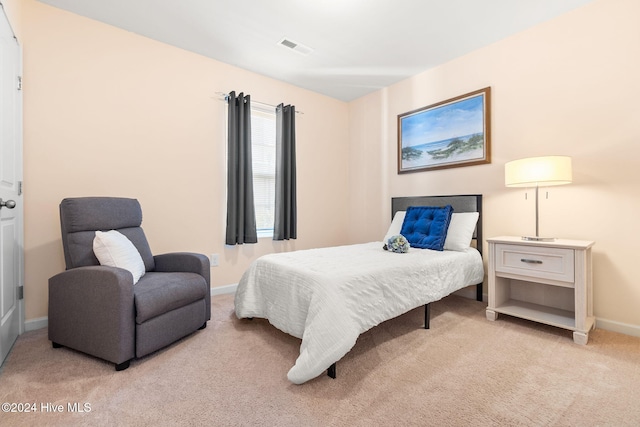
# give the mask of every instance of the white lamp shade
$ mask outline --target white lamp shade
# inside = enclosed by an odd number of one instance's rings
[[[550,186],[568,184],[572,182],[572,170],[571,157],[565,156],[547,156],[543,157],[524,158],[505,163],[505,185],[508,187],[523,187]]]

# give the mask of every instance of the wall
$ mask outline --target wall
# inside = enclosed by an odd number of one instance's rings
[[[272,252],[345,243],[347,212],[334,207],[347,205],[348,107],[345,103],[234,67],[30,0],[22,0],[24,63],[25,296],[27,321],[47,317],[47,279],[64,269],[59,223],[58,204],[62,198],[80,196],[118,196],[138,198],[143,208],[143,224],[153,252],[186,251],[220,254],[221,267],[212,268],[212,286],[236,283],[251,261],[260,255]],[[224,229],[226,217],[225,105],[215,93],[232,91],[250,93],[254,100],[275,105],[281,102],[293,104],[304,113],[296,118],[297,132],[299,240],[289,242],[274,242],[267,238],[254,245],[227,248],[224,244]]]
[[[640,257],[638,242],[640,223],[637,219],[640,203],[640,168],[636,165],[640,154],[640,78],[640,28],[637,24],[640,3],[635,0],[599,0],[545,23],[350,103],[350,186],[352,197],[349,212],[360,215],[362,203],[376,210],[368,224],[351,217],[352,240],[368,240],[383,236],[390,218],[390,196],[480,193],[484,195],[484,236],[534,234],[534,198],[524,199],[525,190],[504,188],[504,163],[518,158],[554,154],[572,156],[574,179],[573,185],[549,188],[549,198],[540,200],[540,228],[543,235],[597,241],[594,250],[594,310],[600,327],[640,334],[640,283],[635,265]],[[492,87],[492,164],[397,175],[397,115],[487,86]]]
[[[636,240],[640,230],[636,215],[640,202],[640,169],[634,166],[640,152],[640,108],[634,99],[640,92],[639,28],[633,18],[640,15],[640,3],[633,0],[598,0],[565,15],[372,94],[346,104],[38,3],[32,0],[2,0],[24,50],[26,320],[47,316],[47,279],[64,268],[59,232],[57,205],[64,196],[115,195],[140,198],[145,213],[144,225],[154,252],[189,250],[221,254],[222,266],[212,269],[214,286],[235,283],[249,263],[262,253],[336,244],[365,241],[380,238],[388,228],[391,196],[434,194],[483,193],[485,205],[485,236],[533,233],[534,211],[531,199],[524,201],[524,190],[503,187],[504,163],[515,158],[562,153],[573,157],[574,184],[550,189],[550,198],[541,200],[541,230],[543,234],[594,241],[594,307],[599,326],[611,328],[640,327],[640,286],[633,266],[639,255]],[[244,90],[260,101],[275,104],[283,101],[295,104],[305,114],[298,117],[299,202],[300,206],[299,240],[285,243],[264,242],[230,249],[223,245],[224,214],[224,103],[215,100],[215,91]],[[492,86],[492,164],[400,175],[396,171],[397,115],[486,86]]]

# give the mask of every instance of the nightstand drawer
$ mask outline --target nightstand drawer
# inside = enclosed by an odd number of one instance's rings
[[[505,244],[496,244],[496,253],[495,268],[496,272],[501,272],[566,282],[574,283],[574,250],[562,248],[538,247],[534,246]]]

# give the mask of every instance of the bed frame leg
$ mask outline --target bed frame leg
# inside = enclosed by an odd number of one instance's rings
[[[480,283],[476,285],[476,300],[482,302],[483,300],[483,283]]]
[[[328,368],[327,373],[327,375],[333,379],[337,378],[336,377],[336,363],[334,363]]]
[[[425,314],[424,325],[424,329],[429,329],[430,327],[430,304],[425,304]]]

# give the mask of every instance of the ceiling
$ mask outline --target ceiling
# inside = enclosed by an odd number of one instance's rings
[[[248,70],[344,101],[349,101],[370,93],[567,12],[593,0],[287,0],[38,0],[45,3],[184,49]],[[278,43],[284,38],[298,44],[298,48],[293,50]],[[309,54],[299,53],[300,47],[312,49]]]

